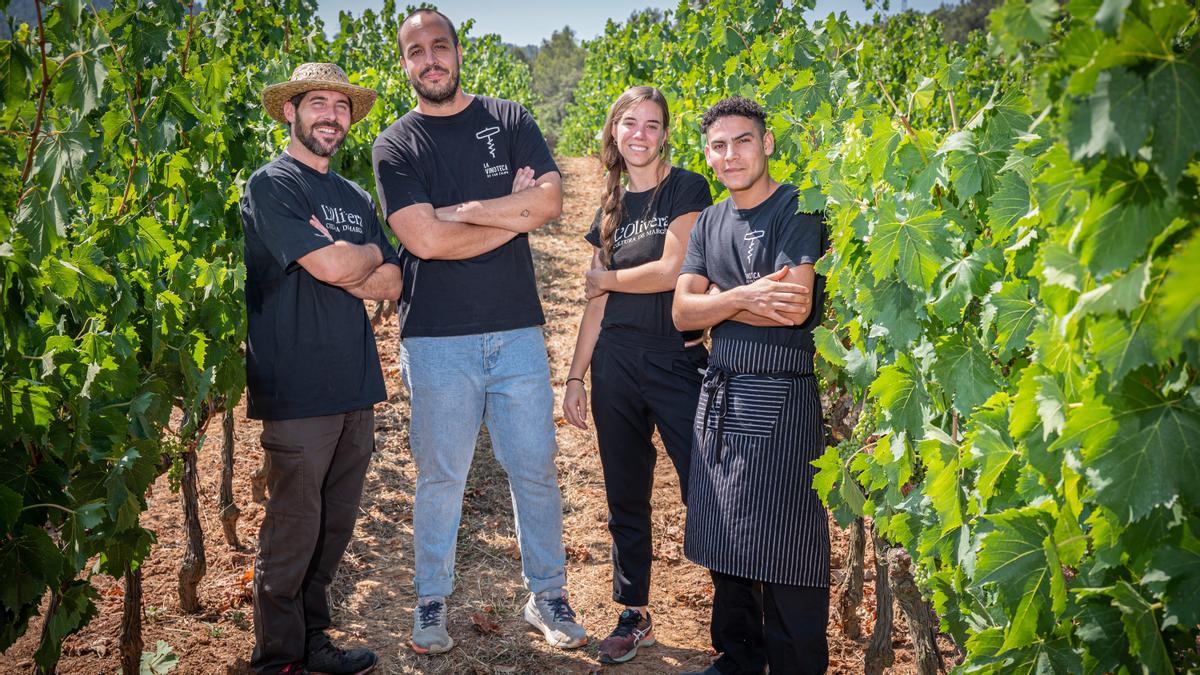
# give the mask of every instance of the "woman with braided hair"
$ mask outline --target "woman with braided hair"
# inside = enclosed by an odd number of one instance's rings
[[[671,318],[673,292],[691,231],[701,211],[713,203],[706,178],[669,164],[669,114],[667,102],[658,88],[637,85],[624,91],[611,106],[604,124],[601,156],[606,172],[606,187],[601,206],[586,238],[595,248],[591,269],[586,274],[587,307],[582,318],[564,397],[564,415],[572,425],[587,429],[587,394],[583,377],[591,366],[592,407],[606,487],[614,569],[614,600],[624,606],[614,630],[599,646],[601,662],[622,663],[635,657],[639,645],[653,645],[654,635],[648,605],[652,553],[651,532],[651,497],[657,453],[651,438],[656,427],[680,480],[681,496],[686,504],[693,422],[707,357],[700,331],[679,333]]]

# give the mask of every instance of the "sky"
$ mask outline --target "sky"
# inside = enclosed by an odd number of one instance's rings
[[[458,24],[465,18],[476,19],[472,34],[498,33],[504,42],[519,45],[539,44],[556,30],[568,25],[574,30],[578,39],[590,39],[602,33],[608,18],[623,22],[634,11],[646,8],[674,9],[679,3],[650,0],[605,0],[601,2],[570,2],[562,0],[508,0],[502,3],[491,0],[435,0],[438,8]],[[378,10],[383,0],[319,0],[319,13],[327,27],[337,27],[338,11],[346,11],[358,16],[366,8]],[[829,12],[846,11],[852,20],[865,21],[872,15],[865,10],[861,0],[817,0],[814,17],[825,17]],[[908,8],[927,11],[944,4],[955,4],[958,0],[907,0]],[[891,0],[891,12],[897,11],[904,0]],[[410,3],[401,0],[397,5],[404,6]]]

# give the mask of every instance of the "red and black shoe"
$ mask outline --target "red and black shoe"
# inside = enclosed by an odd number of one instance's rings
[[[376,654],[367,648],[358,648],[350,650],[344,650],[335,646],[332,642],[326,641],[320,646],[308,653],[305,664],[306,670],[298,672],[310,673],[314,675],[365,675],[371,672],[376,668],[378,661]]]
[[[603,640],[599,646],[599,660],[603,663],[612,664],[625,663],[635,657],[639,646],[651,646],[655,644],[652,621],[648,611],[643,617],[642,612],[627,608],[620,615],[617,626],[607,638]]]

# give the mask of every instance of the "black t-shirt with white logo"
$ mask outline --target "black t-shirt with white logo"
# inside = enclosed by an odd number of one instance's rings
[[[362,188],[330,171],[323,174],[284,153],[256,171],[248,181],[240,204],[245,233],[244,254],[246,267],[248,416],[254,419],[283,420],[334,414],[365,408],[387,398],[374,336],[362,300],[335,286],[317,280],[296,260],[331,243],[308,222],[315,215],[334,239],[357,244],[376,243],[387,263],[399,265],[400,260],[382,231],[372,199]]]
[[[658,188],[640,192],[624,192],[622,199],[621,223],[613,232],[612,250],[607,270],[626,269],[661,259],[670,223],[682,215],[703,210],[712,204],[710,188],[705,178],[685,169],[673,167]],[[702,330],[682,334],[675,328],[671,315],[674,291],[641,294],[614,292],[609,293],[601,328],[619,328],[665,337],[681,337],[686,341],[700,337]],[[600,223],[602,214],[598,211],[590,229],[585,237],[594,247],[601,248]]]
[[[528,111],[518,103],[477,95],[463,111],[444,117],[425,115],[413,109],[379,134],[373,148],[373,161],[378,191],[385,217],[413,204],[427,203],[436,208],[474,200],[485,200],[511,195],[514,172],[526,165],[534,169],[535,177],[558,171],[543,136]],[[423,260],[402,249],[401,254],[404,288],[399,310],[402,337],[467,335],[529,327],[544,323],[527,235],[522,233],[498,248],[467,260]]]
[[[763,202],[751,209],[737,209],[730,197],[703,211],[694,227],[681,273],[700,274],[723,290],[750,283],[787,265],[815,264],[828,247],[823,215],[798,212],[798,191],[794,186],[783,184]],[[814,351],[813,329],[820,323],[823,312],[824,278],[817,274],[810,315],[802,325],[793,327],[758,327],[731,320],[715,325],[711,333],[714,338],[739,339]]]

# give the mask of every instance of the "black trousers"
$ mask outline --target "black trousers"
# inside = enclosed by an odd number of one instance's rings
[[[714,585],[711,636],[713,647],[723,655],[715,662],[716,668],[724,675],[762,674],[768,664],[772,675],[804,675],[825,673],[828,666],[828,646],[826,634],[829,603],[829,588],[821,588],[768,583],[710,571]]]
[[[353,534],[366,471],[374,448],[374,417],[372,407],[343,414],[290,420],[264,422],[261,444],[267,455],[267,481],[269,498],[260,532],[254,579],[254,619],[255,643],[250,667],[257,673],[275,673],[288,664],[303,660],[306,654],[328,640],[324,632],[331,624],[327,588]]]
[[[613,540],[612,556],[614,566],[613,601],[629,606],[648,605],[652,555],[651,500],[657,452],[651,441],[656,426],[680,480],[681,498],[686,503],[692,441],[692,427],[708,352],[702,345],[683,349],[680,342],[643,336],[615,336],[605,328],[594,351],[591,365],[592,407],[604,475],[609,516],[608,524]]]

